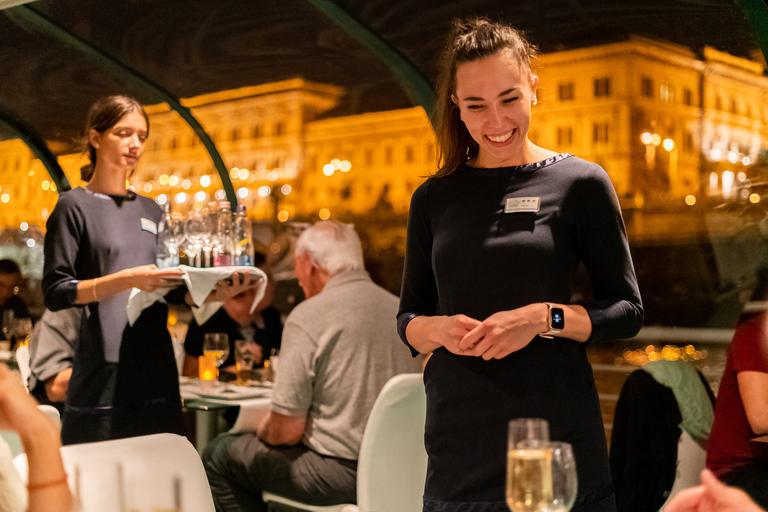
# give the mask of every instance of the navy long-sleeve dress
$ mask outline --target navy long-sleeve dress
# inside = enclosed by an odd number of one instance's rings
[[[592,340],[627,338],[636,334],[642,322],[642,307],[618,201],[606,172],[598,166],[565,153],[540,162],[514,167],[485,169],[463,166],[450,176],[429,179],[413,193],[409,221],[406,259],[397,328],[404,342],[406,326],[415,316],[464,314],[480,321],[497,312],[541,302],[571,303],[572,286],[579,262],[583,262],[591,278],[593,301],[584,304],[592,322]],[[605,435],[593,376],[583,343],[563,338],[548,339],[536,337],[526,347],[498,361],[452,354],[444,348],[436,350],[426,365],[427,417],[425,439],[429,462],[424,499],[424,511],[458,512],[506,510],[504,490],[508,420],[520,417],[537,417],[549,420],[551,438],[573,444],[578,469],[579,493],[576,510],[615,511]]]
[[[143,311],[133,326],[128,326],[126,310],[130,289],[85,305],[85,316],[80,329],[62,424],[62,441],[66,444],[95,441],[163,432],[183,433],[177,369],[170,335],[167,329],[167,305],[159,301]],[[107,275],[126,268],[155,263],[157,252],[157,235],[163,212],[151,199],[131,193],[123,197],[92,193],[82,187],[62,193],[47,223],[43,285],[46,307],[54,311],[76,306],[78,281]]]

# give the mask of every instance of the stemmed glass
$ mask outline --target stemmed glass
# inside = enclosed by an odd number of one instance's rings
[[[218,370],[225,360],[228,358],[230,349],[228,335],[225,333],[206,333],[204,336],[203,349],[204,355],[215,357],[217,370]],[[225,387],[224,391],[228,391],[228,387],[225,382]]]
[[[24,345],[28,345],[32,327],[32,320],[29,318],[16,318],[13,322],[11,332],[11,336],[15,338],[16,343],[16,347]]]
[[[575,502],[578,487],[577,482],[576,464],[571,445],[567,443],[549,441],[548,424],[544,419],[524,418],[513,420],[509,423],[509,437],[506,493],[508,506],[512,512],[568,512]]]
[[[553,512],[566,512],[570,510],[574,503],[577,496],[578,484],[575,457],[571,445],[564,442],[550,442],[549,446],[551,454],[552,468],[552,504],[549,510]]]
[[[206,220],[203,214],[199,211],[194,210],[190,212],[185,226],[186,236],[194,248],[194,254],[190,257],[191,266],[202,266],[201,259],[201,252],[203,241],[206,236],[207,228]]]
[[[551,453],[548,446],[549,442],[549,429],[546,420],[534,418],[522,418],[509,421],[506,494],[508,506],[512,512],[546,512],[553,502]]]
[[[15,313],[13,309],[5,309],[2,314],[2,331],[5,339],[10,345],[11,331],[14,320]]]

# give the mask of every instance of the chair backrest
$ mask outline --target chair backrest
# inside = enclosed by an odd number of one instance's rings
[[[145,490],[156,489],[173,484],[173,478],[178,476],[181,483],[180,493],[182,509],[186,512],[214,512],[214,507],[210,489],[202,462],[195,448],[186,438],[173,434],[157,434],[116,440],[65,446],[61,448],[61,454],[69,479],[70,488],[80,497],[83,512],[120,512],[120,492],[128,493],[135,492],[134,483],[143,482]],[[13,461],[18,471],[26,478],[27,472],[26,456],[22,454]],[[122,478],[123,486],[117,484]]]
[[[422,510],[422,499],[427,467],[427,456],[424,445],[424,436],[426,409],[426,398],[422,373],[396,375],[390,379],[382,389],[373,406],[363,435],[358,464],[358,505],[361,512],[418,512]]]
[[[16,349],[15,354],[16,360],[23,384],[28,390],[29,384],[29,377],[31,372],[30,367],[30,353],[28,345],[21,345]]]
[[[679,492],[685,489],[699,485],[701,482],[701,472],[706,466],[706,450],[693,440],[687,432],[683,429],[678,442],[676,476],[667,501],[671,499]]]

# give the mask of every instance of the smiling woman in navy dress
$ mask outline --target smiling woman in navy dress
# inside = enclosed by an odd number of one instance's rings
[[[398,324],[399,334],[415,353],[433,352],[424,371],[428,407],[425,439],[429,462],[424,499],[424,511],[456,512],[507,511],[504,493],[507,421],[519,417],[539,417],[549,420],[551,438],[573,444],[578,467],[579,493],[574,511],[615,511],[615,505],[599,402],[585,348],[588,341],[632,337],[640,328],[643,312],[619,205],[608,176],[598,165],[534,145],[527,137],[539,78],[531,71],[532,46],[513,28],[481,19],[456,22],[442,57],[438,90],[437,133],[441,148],[441,169],[414,192],[409,218],[406,260]],[[593,301],[571,305],[573,277],[581,261],[591,276]]]
[[[62,423],[62,441],[66,444],[95,441],[163,432],[183,433],[178,376],[170,334],[167,329],[167,303],[159,301],[144,310],[133,325],[128,325],[126,305],[132,288],[150,291],[174,283],[182,273],[179,269],[158,269],[155,265],[162,210],[154,201],[126,189],[126,183],[141,158],[149,131],[148,117],[139,102],[124,96],[108,96],[91,106],[86,131],[86,152],[92,164],[82,169],[87,186],[62,193],[47,223],[43,285],[46,307],[54,311],[74,306],[84,307],[85,312],[77,344]],[[220,281],[209,299],[222,301],[255,285],[247,274],[242,283],[236,275],[232,287]],[[176,301],[190,303],[189,294],[182,288]]]

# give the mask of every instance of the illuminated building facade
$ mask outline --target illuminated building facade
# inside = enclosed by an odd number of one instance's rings
[[[738,171],[753,162],[768,140],[768,78],[763,76],[764,64],[705,48],[700,56],[681,46],[634,36],[627,41],[542,55],[537,72],[540,79],[539,102],[534,111],[533,139],[543,146],[569,152],[599,164],[606,169],[624,206],[641,206],[647,201],[669,201],[689,196],[728,195],[735,192]]]
[[[753,161],[768,139],[768,78],[764,77],[762,64],[706,48],[700,56],[681,46],[633,36],[628,41],[542,55],[537,68],[540,84],[531,137],[540,145],[597,162],[609,172],[624,207],[640,208],[661,202],[738,193],[738,171]],[[314,219],[379,212],[406,215],[411,193],[425,177],[436,170],[436,139],[423,109],[415,108],[342,116],[332,115],[345,92],[338,87],[295,79],[199,96],[184,101],[214,140],[227,165],[240,201],[254,220]],[[170,200],[177,211],[199,208],[214,198],[224,199],[221,182],[206,151],[188,125],[165,105],[150,106],[151,130],[144,158],[130,184],[139,192],[162,201]],[[45,170],[21,141],[11,140],[0,143],[0,227],[17,227],[21,222],[42,225],[58,198]],[[73,187],[80,185],[79,168],[86,161],[79,155],[64,155],[58,158]]]

